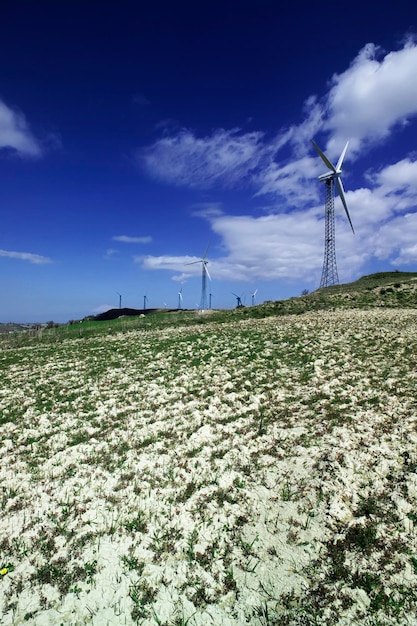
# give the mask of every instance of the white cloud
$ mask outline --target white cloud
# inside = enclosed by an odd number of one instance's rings
[[[29,262],[33,264],[46,264],[53,263],[53,261],[47,257],[36,254],[25,252],[8,251],[4,250],[0,250],[0,256],[10,258],[17,259]]]
[[[22,156],[31,157],[39,157],[43,153],[39,143],[30,131],[25,118],[23,114],[8,107],[4,102],[0,100],[0,150],[6,148],[13,150]]]
[[[328,115],[322,129],[332,134],[326,149],[334,156],[341,151],[346,138],[350,138],[350,150],[356,153],[364,142],[374,143],[389,136],[396,125],[405,125],[409,120],[417,115],[417,45],[413,39],[409,39],[401,50],[389,52],[381,58],[381,51],[375,44],[369,43],[361,50],[348,69],[344,72],[333,76],[326,104]]]
[[[399,191],[406,192],[413,194],[417,194],[417,160],[413,161],[409,158],[406,158],[396,163],[388,166],[377,173],[372,173],[368,174],[368,178],[372,183],[380,185],[387,193],[394,193]]]
[[[118,236],[113,236],[112,239],[113,240],[124,243],[142,244],[146,244],[151,242],[153,237],[149,236],[145,236],[137,237],[124,235],[120,235]]]
[[[380,259],[391,259],[390,263],[394,266],[413,263],[417,263],[417,246],[416,242],[417,224],[417,213],[411,213],[403,216],[398,216],[381,227],[376,234],[373,241],[373,248],[376,257]]]
[[[197,257],[187,255],[181,256],[171,256],[167,255],[163,256],[157,256],[148,255],[144,256],[138,256],[134,257],[134,262],[142,264],[145,269],[158,270],[183,271],[189,276],[194,275],[201,271],[197,262],[201,259]],[[186,265],[191,263],[195,264],[188,268],[186,272],[185,271]]]
[[[237,129],[228,130],[218,129],[210,136],[198,138],[191,130],[182,130],[175,135],[161,138],[138,155],[139,161],[147,173],[158,179],[174,185],[205,189],[213,186],[230,187],[248,177],[253,169],[258,167],[271,148],[262,142],[263,132],[242,133]]]
[[[324,237],[324,221],[317,219],[318,208],[307,211],[298,211],[290,214],[272,215],[259,217],[218,215],[209,218],[213,230],[222,240],[226,253],[223,257],[211,259],[208,254],[208,269],[213,280],[230,280],[248,282],[256,280],[295,280],[300,279],[313,280],[320,270],[322,259],[322,241]],[[199,260],[198,257],[182,256],[148,256],[135,258],[146,270],[166,270],[180,273],[173,276],[173,280],[181,282],[193,277],[201,275],[201,264],[186,265]],[[341,219],[338,228],[345,233],[344,237],[350,244],[352,239],[346,239],[346,232],[349,236],[348,228]]]
[[[311,184],[311,178],[317,176],[319,172],[317,159],[312,157],[304,157],[299,159],[290,161],[284,164],[279,164],[275,162],[271,162],[256,178],[259,188],[254,197],[269,194],[284,200],[284,207],[296,207],[305,206],[317,200],[317,186]]]

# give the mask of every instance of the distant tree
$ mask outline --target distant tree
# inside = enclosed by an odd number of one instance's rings
[[[303,289],[301,293],[302,296],[305,296],[309,294],[309,290],[307,289]]]
[[[48,321],[46,324],[46,328],[50,329],[53,328],[57,327],[59,325],[57,324],[53,321]]]

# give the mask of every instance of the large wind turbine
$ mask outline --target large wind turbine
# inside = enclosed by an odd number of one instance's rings
[[[335,167],[313,140],[310,141],[327,167],[329,171],[319,177],[319,181],[325,183],[326,187],[325,214],[325,238],[324,259],[321,279],[320,284],[320,288],[334,285],[339,283],[336,260],[335,239],[335,213],[334,206],[335,184],[344,208],[353,233],[354,231],[348,210],[345,197],[344,190],[340,176],[342,172],[342,165],[349,142],[347,142],[343,150]]]
[[[207,276],[211,281],[211,278],[207,268],[208,261],[206,259],[207,254],[209,246],[208,245],[202,258],[197,261],[192,262],[185,265],[190,265],[200,263],[202,264],[202,284],[200,304],[199,309],[203,310],[207,309]]]

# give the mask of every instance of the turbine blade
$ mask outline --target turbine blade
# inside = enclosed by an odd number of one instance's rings
[[[206,249],[202,258],[204,260],[206,258],[210,245],[210,241],[207,245]]]
[[[184,265],[189,265],[196,264],[202,262],[202,260],[198,260],[198,261],[187,263]]]
[[[206,261],[204,264],[204,268],[207,275],[210,281],[211,281],[211,277],[208,270]]]
[[[354,235],[355,233],[348,210],[346,201],[342,182],[340,178],[338,177],[337,176],[335,180],[339,195],[343,205],[350,225],[353,233]]]
[[[313,146],[316,150],[329,170],[330,170],[336,173],[336,169],[332,163],[331,163],[327,157],[321,150],[313,140],[311,140],[311,142]]]
[[[336,168],[337,171],[340,171],[341,169],[342,164],[348,147],[349,142],[348,140],[339,158]]]

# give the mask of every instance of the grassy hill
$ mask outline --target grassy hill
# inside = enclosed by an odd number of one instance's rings
[[[0,613],[7,624],[119,624],[121,615],[126,626],[170,626],[211,624],[265,626],[409,626],[417,604],[417,436],[416,432],[417,330],[417,273],[380,273],[295,298],[225,311],[154,311],[142,316],[139,311],[111,310],[104,316],[60,326],[1,335],[0,444],[2,452],[0,499],[3,514],[0,519]]]
[[[3,346],[10,345],[14,347],[35,342],[58,342],[64,339],[96,336],[129,331],[137,328],[143,330],[153,330],[166,327],[179,327],[217,322],[222,323],[247,319],[255,319],[292,314],[302,314],[310,311],[348,309],[397,308],[417,308],[417,272],[384,272],[364,276],[353,282],[320,289],[309,294],[284,300],[270,301],[251,307],[241,307],[230,310],[213,310],[204,312],[185,310],[168,310],[156,309],[144,311],[129,309],[113,309],[95,317],[55,328],[25,331],[23,325],[9,324],[0,324],[0,341]]]
[[[335,289],[279,303],[220,313],[165,313],[100,322],[94,321],[19,335],[32,344],[0,351],[0,444],[2,451],[0,470],[0,612],[4,624],[124,624],[128,626],[245,626],[411,626],[417,603],[417,447],[416,414],[417,330],[415,309],[368,305],[386,296],[398,307],[398,287],[386,285],[344,292],[351,297],[334,306]],[[301,303],[300,315],[284,315],[286,308]],[[318,303],[329,310],[307,311],[307,303]]]

